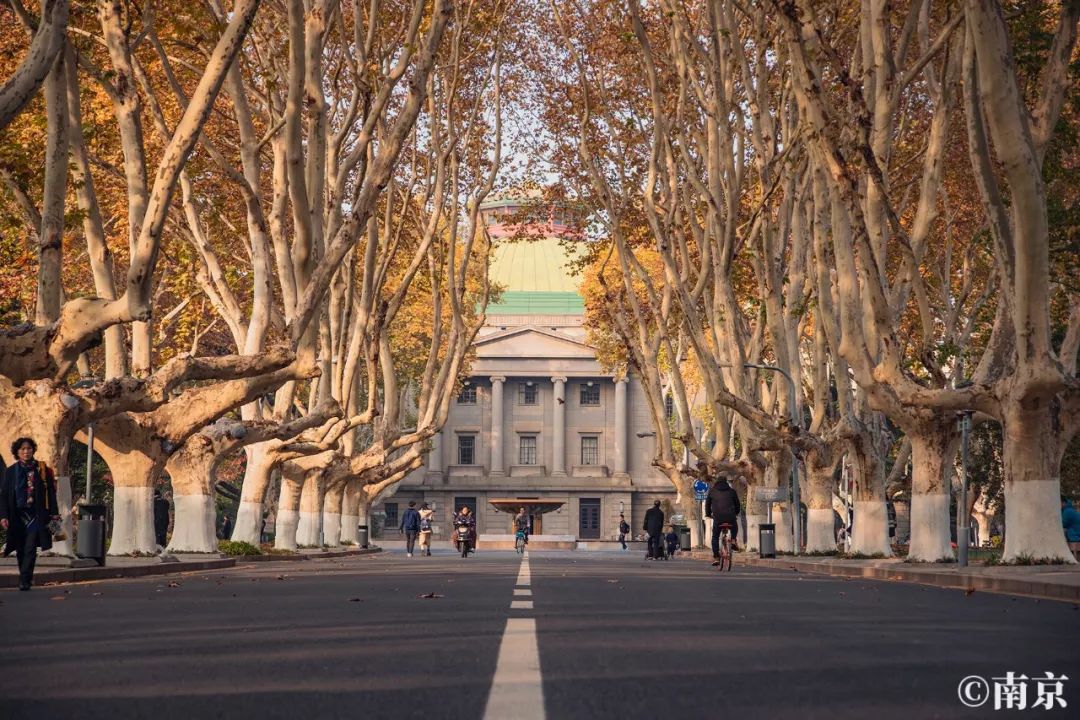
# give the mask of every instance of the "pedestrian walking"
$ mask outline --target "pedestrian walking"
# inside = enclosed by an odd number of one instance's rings
[[[17,461],[5,470],[0,485],[0,526],[8,533],[3,555],[7,556],[14,551],[17,557],[19,570],[19,589],[24,592],[31,588],[38,547],[45,551],[52,547],[52,531],[49,524],[60,520],[54,472],[43,462],[35,460],[36,444],[30,437],[20,437],[11,445],[12,453]]]
[[[662,557],[661,545],[665,516],[661,508],[661,503],[658,499],[649,510],[645,513],[643,529],[647,535],[647,544],[648,550],[647,559],[657,559]]]
[[[164,498],[160,489],[155,489],[154,494],[153,506],[155,539],[157,545],[164,549],[167,541],[167,534],[170,517],[170,510],[169,501]]]
[[[618,529],[619,531],[618,540],[621,544],[623,550],[628,549],[626,538],[630,533],[631,528],[625,519],[624,515],[620,512]]]
[[[424,501],[421,505],[419,513],[420,520],[419,543],[421,555],[431,556],[431,541],[433,530],[433,523],[434,511],[430,508],[428,503]]]
[[[233,527],[231,519],[228,514],[225,514],[222,522],[221,531],[221,539],[226,540],[230,540]]]
[[[399,533],[404,533],[406,540],[407,557],[412,557],[416,541],[420,531],[420,515],[416,508],[416,501],[409,501],[408,508],[403,515],[399,528]]]

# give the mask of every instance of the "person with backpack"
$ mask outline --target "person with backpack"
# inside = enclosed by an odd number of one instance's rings
[[[416,501],[409,501],[408,508],[403,515],[399,529],[399,533],[404,533],[406,540],[407,557],[412,557],[416,541],[420,531],[420,513],[415,509]]]
[[[420,519],[419,542],[421,555],[431,556],[431,539],[433,530],[432,526],[433,522],[434,512],[429,506],[427,502],[421,504],[419,515]]]
[[[626,538],[630,531],[630,526],[626,521],[624,516],[621,512],[619,516],[618,536],[618,540],[621,544],[623,550],[628,549]]]

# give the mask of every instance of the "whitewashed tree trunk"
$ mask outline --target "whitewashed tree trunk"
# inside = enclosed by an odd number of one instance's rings
[[[241,500],[238,507],[236,521],[232,535],[232,540],[246,542],[256,545],[260,542],[265,498],[275,461],[266,452],[270,443],[261,443],[245,448],[247,460],[241,494]]]
[[[1032,402],[1028,403],[1012,402],[1005,405],[1003,424],[1005,535],[1003,561],[1010,562],[1050,559],[1072,564],[1077,562],[1066,542],[1061,519],[1060,450],[1058,443],[1059,431],[1054,426],[1061,423],[1049,403]]]
[[[173,532],[168,547],[169,552],[196,553],[214,553],[218,552],[216,531],[216,503],[213,495],[196,493],[184,494],[174,491],[173,499],[175,512]]]
[[[834,530],[834,512],[832,508],[833,480],[833,467],[815,469],[807,462],[809,476],[807,485],[809,490],[807,501],[807,536],[806,553],[821,553],[834,552],[836,548],[836,540]]]
[[[302,485],[291,472],[287,473],[283,472],[281,480],[281,487],[276,518],[274,547],[278,549],[297,550],[297,532],[299,520],[300,497]]]
[[[932,562],[951,559],[954,555],[951,545],[950,518],[950,498],[952,462],[956,449],[956,433],[950,429],[939,427],[936,431],[932,429],[925,432],[915,430],[908,435],[911,442],[912,486],[910,513],[910,541],[908,559],[913,561]]]
[[[324,544],[334,547],[340,546],[342,526],[341,525],[343,496],[346,487],[342,485],[328,491],[324,496],[322,520]]]
[[[851,467],[855,490],[853,501],[853,522],[851,551],[858,554],[892,556],[888,535],[888,517],[884,494],[884,471],[880,459],[863,452],[861,448],[851,453],[852,460]],[[871,439],[863,437],[862,445],[869,445]],[[868,453],[875,452],[869,448]]]
[[[356,544],[358,540],[359,510],[360,496],[356,481],[350,481],[345,486],[342,501],[342,507],[340,543],[348,542]]]
[[[320,547],[322,543],[322,500],[323,494],[321,478],[321,473],[311,471],[305,479],[301,491],[296,542],[300,547]]]

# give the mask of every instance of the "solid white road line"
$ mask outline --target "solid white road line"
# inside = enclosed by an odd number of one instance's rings
[[[544,704],[535,618],[509,618],[501,642],[496,669],[483,720],[545,720]]]

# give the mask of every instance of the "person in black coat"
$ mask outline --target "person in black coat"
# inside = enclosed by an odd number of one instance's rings
[[[721,476],[717,479],[706,498],[705,516],[713,519],[711,542],[714,559],[719,559],[720,555],[719,542],[721,529],[721,525],[726,524],[730,525],[732,548],[737,547],[738,522],[737,517],[741,511],[741,506],[737,493],[730,485],[725,477]]]
[[[31,586],[38,548],[48,551],[52,546],[52,536],[49,526],[50,521],[61,517],[56,495],[56,482],[53,472],[42,462],[35,460],[36,444],[31,438],[21,437],[12,444],[12,453],[18,461],[5,469],[0,484],[0,524],[7,532],[7,540],[3,552],[5,556],[14,551],[17,556],[20,574],[19,589],[23,591],[29,590]]]
[[[661,508],[661,503],[658,499],[649,510],[645,514],[643,528],[648,537],[648,559],[654,559],[662,556],[661,551],[662,534],[665,521],[665,516]]]
[[[154,527],[156,544],[164,548],[167,543],[167,534],[170,517],[170,508],[169,501],[163,497],[161,490],[154,490],[153,510],[154,516]]]

